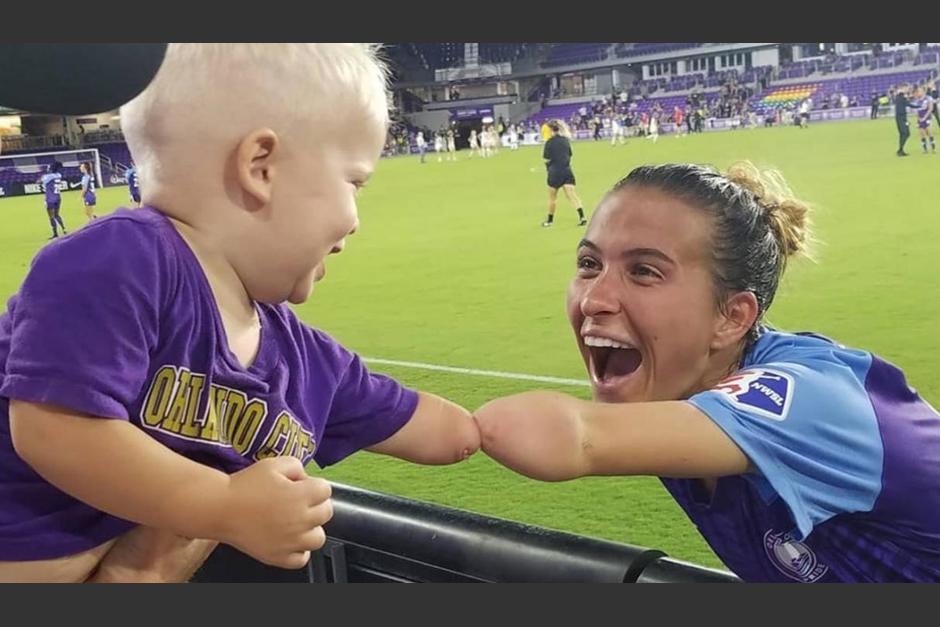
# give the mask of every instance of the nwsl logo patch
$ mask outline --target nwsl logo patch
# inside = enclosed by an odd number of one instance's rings
[[[764,536],[764,547],[767,555],[775,567],[786,576],[799,582],[812,583],[822,578],[828,571],[828,566],[820,563],[812,549],[805,544],[796,540],[788,533],[776,533],[769,529]]]
[[[786,418],[792,398],[794,385],[793,378],[786,373],[774,370],[754,368],[741,371],[721,381],[713,390],[725,395],[734,403],[753,413],[781,422]]]

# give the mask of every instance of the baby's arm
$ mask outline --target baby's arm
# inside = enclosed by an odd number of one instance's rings
[[[367,449],[373,452],[392,456],[416,463],[439,465],[455,463],[467,458],[476,452],[480,446],[480,435],[476,424],[470,412],[458,405],[441,397],[425,392],[419,392],[418,404],[411,418],[405,425],[389,438]]]
[[[67,493],[97,509],[131,521],[167,529],[191,537],[213,537],[221,534],[219,524],[223,519],[222,503],[228,488],[228,475],[197,463],[176,454],[126,421],[84,417],[62,408],[13,400],[10,404],[11,435],[16,452],[44,478]]]
[[[10,431],[17,453],[46,480],[67,493],[97,509],[128,520],[191,538],[205,538],[226,542],[267,563],[288,568],[303,567],[311,551],[322,546],[325,537],[321,527],[332,515],[329,483],[307,476],[300,460],[284,457],[266,459],[230,476],[179,455],[126,421],[87,417],[60,407],[10,400]]]

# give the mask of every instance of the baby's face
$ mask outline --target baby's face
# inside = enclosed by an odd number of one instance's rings
[[[287,146],[287,157],[280,166],[272,197],[272,217],[270,227],[274,234],[274,247],[270,250],[271,282],[276,284],[276,292],[289,302],[302,303],[308,299],[315,283],[326,274],[325,261],[327,255],[340,252],[345,244],[345,238],[358,228],[357,192],[371,176],[385,140],[385,127],[377,123],[363,122],[356,126],[319,135],[316,145]]]

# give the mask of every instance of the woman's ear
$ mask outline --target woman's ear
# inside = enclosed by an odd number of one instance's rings
[[[741,291],[728,298],[717,319],[716,326],[711,346],[712,350],[720,350],[737,344],[746,336],[757,320],[759,308],[755,295],[749,291]]]

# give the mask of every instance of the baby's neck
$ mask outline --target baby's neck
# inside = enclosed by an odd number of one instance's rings
[[[229,350],[233,353],[242,365],[246,367],[254,360],[260,346],[260,321],[257,309],[232,265],[228,261],[224,252],[217,239],[181,219],[168,217],[174,227],[193,252],[205,275],[214,298],[225,332]]]

